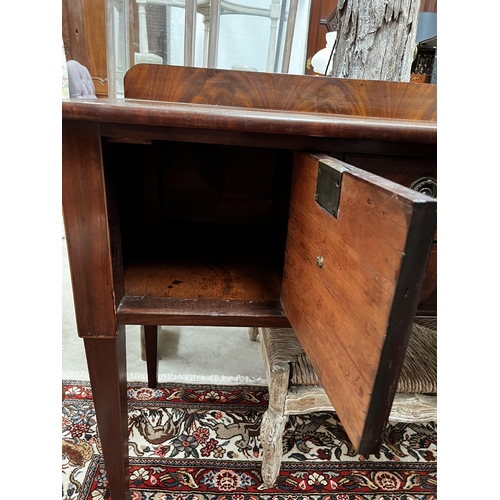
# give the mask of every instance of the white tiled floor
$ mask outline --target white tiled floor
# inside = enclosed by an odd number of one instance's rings
[[[266,377],[259,342],[250,341],[247,328],[190,327],[162,327],[159,343],[159,382],[186,382],[226,384],[249,383],[259,385],[266,385]],[[83,342],[77,335],[67,254],[66,241],[62,239],[63,284],[62,355],[63,360],[62,373],[63,379],[88,380],[88,373],[86,365]],[[139,326],[131,326],[126,328],[127,342],[127,369],[129,382],[147,380],[146,365],[140,356]]]

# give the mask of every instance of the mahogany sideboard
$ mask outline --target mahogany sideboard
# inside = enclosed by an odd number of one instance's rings
[[[137,65],[125,75],[125,100],[63,100],[63,209],[78,332],[84,341],[109,488],[114,500],[128,498],[128,479],[125,325],[196,325],[293,327],[358,453],[369,454],[380,447],[415,314],[436,314],[432,299],[436,266],[423,278],[436,243],[436,200],[429,196],[427,177],[435,179],[437,129],[436,120],[436,85],[354,80],[178,67]],[[424,193],[388,179],[394,171],[402,184],[416,175]]]

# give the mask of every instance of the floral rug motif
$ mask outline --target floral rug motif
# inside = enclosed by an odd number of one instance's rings
[[[437,440],[435,423],[387,425],[383,447],[377,455],[362,456],[355,453],[337,416],[332,412],[321,412],[300,416],[290,416],[283,438],[283,462],[276,486],[269,490],[259,491],[262,453],[259,436],[260,423],[268,404],[267,388],[252,386],[222,386],[163,384],[157,389],[147,388],[146,384],[135,383],[128,388],[129,423],[130,487],[132,500],[406,500],[437,500]],[[106,500],[110,498],[102,456],[90,385],[86,382],[66,381],[62,421],[62,500]]]

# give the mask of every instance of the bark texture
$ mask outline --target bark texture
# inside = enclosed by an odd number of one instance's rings
[[[414,52],[418,15],[420,8],[420,0],[338,0],[338,18],[339,28],[337,36],[337,43],[334,55],[331,76],[336,77],[373,80],[398,81],[409,81]]]

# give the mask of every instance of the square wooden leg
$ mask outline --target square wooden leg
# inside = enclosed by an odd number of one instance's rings
[[[141,327],[141,337],[144,336],[144,348],[147,367],[148,381],[148,387],[153,388],[157,387],[158,383],[158,338],[160,327],[155,325],[147,325]]]
[[[120,325],[117,338],[84,338],[84,342],[97,420],[98,429],[110,492],[113,500],[124,500],[129,498],[128,424],[125,337],[125,327]]]

